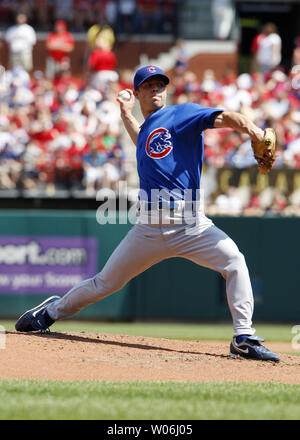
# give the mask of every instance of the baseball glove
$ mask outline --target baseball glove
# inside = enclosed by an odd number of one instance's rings
[[[252,147],[254,154],[255,159],[257,160],[258,164],[259,171],[263,174],[267,174],[271,169],[275,160],[276,138],[276,134],[274,128],[266,128],[264,131],[264,136],[262,141],[256,142],[252,142]]]

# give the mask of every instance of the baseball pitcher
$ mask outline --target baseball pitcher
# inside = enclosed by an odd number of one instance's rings
[[[45,330],[57,320],[73,315],[85,307],[108,296],[119,290],[134,277],[153,265],[167,258],[176,257],[185,258],[199,265],[219,272],[226,281],[227,299],[233,322],[233,338],[230,344],[230,356],[241,356],[245,358],[278,362],[280,357],[262,345],[264,339],[254,335],[255,330],[252,326],[253,304],[253,295],[248,271],[244,257],[232,239],[224,232],[215,226],[205,215],[201,201],[201,178],[204,145],[203,132],[207,129],[228,127],[251,137],[253,150],[261,172],[265,173],[270,170],[274,161],[275,133],[270,129],[265,132],[241,114],[191,103],[170,106],[166,104],[169,79],[158,66],[145,66],[136,71],[134,78],[134,91],[128,90],[117,98],[120,105],[121,116],[125,127],[136,147],[137,165],[140,183],[139,209],[136,223],[112,254],[101,272],[77,285],[62,297],[54,296],[49,298],[41,304],[23,314],[16,323],[16,330],[21,332]],[[135,100],[138,100],[145,121],[141,126],[132,114]],[[203,294],[199,286],[199,295]]]

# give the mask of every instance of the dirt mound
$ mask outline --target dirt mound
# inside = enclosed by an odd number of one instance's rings
[[[78,333],[64,333],[52,332],[47,334],[7,332],[6,339],[6,349],[0,351],[1,368],[0,373],[0,378],[9,378],[49,380],[119,380],[132,381],[136,380],[155,381],[242,381],[300,383],[300,357],[283,353],[292,351],[291,343],[267,343],[268,348],[281,354],[281,363],[265,362],[241,359],[233,359],[228,356],[229,350],[229,342],[211,341],[185,341],[123,335],[99,334],[82,332]]]

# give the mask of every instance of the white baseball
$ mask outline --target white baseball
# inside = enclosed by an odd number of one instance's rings
[[[127,90],[123,90],[119,92],[118,97],[122,98],[123,100],[128,101],[131,99],[131,95]]]

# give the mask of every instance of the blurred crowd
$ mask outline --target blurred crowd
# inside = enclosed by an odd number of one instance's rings
[[[87,31],[86,75],[82,78],[74,78],[70,69],[70,56],[76,44],[68,26],[72,22],[67,13],[68,5],[91,3],[95,6],[99,3],[91,0],[87,2],[43,0],[39,1],[1,1],[0,8],[10,11],[17,3],[16,23],[8,28],[4,37],[10,49],[9,69],[0,71],[0,190],[20,190],[54,195],[59,190],[77,190],[93,197],[100,188],[117,188],[119,182],[130,178],[132,158],[125,146],[123,129],[116,97],[119,91],[132,86],[133,71],[128,70],[120,71],[113,49],[115,34],[112,26],[92,25]],[[176,45],[177,55],[169,88],[170,105],[191,102],[245,114],[261,128],[273,127],[277,134],[278,142],[274,169],[295,171],[293,190],[288,192],[286,188],[266,185],[263,191],[255,185],[229,186],[225,192],[221,192],[217,184],[218,170],[231,169],[253,169],[256,165],[249,138],[229,129],[207,130],[205,137],[204,170],[202,185],[205,189],[207,213],[213,215],[300,215],[300,201],[299,176],[296,171],[300,169],[300,60],[299,53],[300,41],[296,44],[292,68],[287,72],[280,66],[281,54],[280,38],[274,26],[266,26],[253,43],[254,60],[251,72],[238,75],[231,71],[224,72],[221,80],[212,69],[205,70],[201,78],[190,70],[184,42],[178,39]],[[36,42],[35,30],[27,23],[30,16],[30,5],[37,4],[55,8],[56,21],[45,42],[48,51],[45,72],[34,70],[32,63],[32,48]],[[119,2],[113,1],[101,2],[105,7],[126,7],[130,11],[142,4],[151,5],[163,3],[159,1],[125,1]],[[274,54],[270,53],[270,47],[274,48],[274,42],[278,42]],[[133,26],[124,19],[122,26]],[[64,3],[65,12],[57,12]],[[270,56],[261,56],[261,51]],[[169,5],[177,2],[163,2]]]
[[[87,196],[94,196],[98,189],[105,187],[115,189],[119,181],[127,178],[127,158],[123,147],[119,106],[116,101],[116,97],[121,88],[131,87],[131,77],[128,81],[125,73],[117,71],[117,60],[112,48],[115,39],[113,30],[109,27],[92,26],[87,35],[86,74],[84,78],[73,77],[70,68],[70,53],[74,50],[75,42],[64,20],[56,20],[53,31],[48,34],[45,45],[48,49],[45,72],[35,70],[32,61],[32,46],[36,42],[34,30],[27,22],[27,15],[23,12],[19,12],[16,17],[16,24],[8,28],[5,38],[10,48],[9,69],[0,71],[0,189],[9,190],[16,189],[33,193],[41,192],[47,195],[57,194],[58,190],[84,191]]]
[[[74,78],[67,69],[49,80],[41,71],[35,71],[31,76],[20,66],[3,73],[0,88],[0,189],[41,190],[51,195],[58,189],[80,189],[93,196],[98,189],[104,187],[116,189],[118,182],[128,178],[128,160],[122,140],[122,126],[116,96],[120,90],[131,86],[133,71],[124,71],[114,80],[108,80],[103,88],[93,86],[90,81]],[[279,69],[269,73],[264,78],[262,74],[243,74],[236,76],[229,71],[222,81],[217,81],[213,71],[206,70],[202,79],[197,78],[182,62],[176,75],[176,69],[170,90],[170,104],[179,104],[187,101],[244,113],[261,127],[274,127],[278,136],[277,154],[274,169],[300,170],[300,119],[299,66],[295,66],[288,75]],[[299,184],[290,195],[275,187],[268,186],[260,193],[255,186],[229,187],[225,193],[220,192],[216,186],[217,172],[226,168],[249,169],[256,166],[249,139],[229,129],[206,130],[203,183],[206,197],[206,212],[211,215],[300,215],[300,195]]]
[[[203,77],[200,81],[193,72],[188,70],[175,76],[173,80],[172,100],[175,105],[186,102],[195,102],[210,107],[222,108],[227,110],[240,112],[246,115],[261,128],[273,127],[277,133],[278,143],[274,168],[284,167],[300,169],[300,91],[299,87],[300,71],[300,66],[294,66],[288,75],[279,69],[264,75],[260,73],[250,74],[246,73],[236,76],[232,73],[225,74],[223,82],[217,81],[214,72],[209,69],[205,71]],[[252,153],[250,138],[228,129],[220,129],[218,130],[207,130],[205,138],[206,145],[205,152],[205,160],[207,164],[219,168],[229,166],[241,168],[252,166],[256,163]]]
[[[0,116],[0,189],[41,190],[50,195],[58,189],[72,189],[85,190],[88,195],[93,195],[100,187],[115,188],[119,180],[126,180],[126,156],[120,140],[121,132],[119,107],[115,99],[121,85],[119,81],[110,83],[103,92],[93,88],[83,81],[72,77],[69,71],[65,71],[53,80],[47,79],[42,72],[36,71],[32,77],[21,67],[17,67],[2,74],[1,87]]]
[[[36,30],[47,31],[51,29],[56,20],[64,20],[72,32],[84,32],[95,23],[110,25],[116,33],[169,33],[174,31],[176,26],[176,10],[180,0],[1,0],[0,5],[0,25],[10,26],[14,24],[14,17],[17,12],[26,14],[31,24]]]
[[[217,191],[213,197],[206,199],[205,204],[205,211],[207,215],[212,216],[218,215],[225,216],[266,216],[270,217],[281,216],[300,216],[300,192],[299,188],[295,190],[288,196],[285,192],[278,188],[270,186],[259,192],[254,188],[247,186],[235,187],[231,186],[224,193]]]
[[[217,80],[215,72],[210,69],[205,70],[202,78],[198,78],[188,67],[188,61],[183,54],[181,44],[178,49],[178,55],[171,87],[172,104],[178,104],[188,102],[195,102],[205,106],[240,112],[246,115],[257,125],[263,129],[267,127],[273,127],[277,135],[277,148],[274,169],[294,170],[295,174],[293,191],[288,193],[287,188],[270,187],[263,192],[250,185],[237,188],[230,186],[227,191],[222,192],[216,187],[217,171],[228,168],[243,169],[249,169],[257,166],[249,138],[229,129],[207,130],[205,134],[205,141],[204,160],[206,173],[203,177],[206,198],[207,212],[213,215],[217,214],[244,215],[260,215],[264,214],[275,215],[279,213],[290,215],[300,215],[300,191],[299,187],[300,161],[300,74],[299,51],[300,41],[295,48],[292,67],[288,73],[280,65],[280,50],[276,49],[275,57],[270,56],[270,64],[266,65],[267,57],[261,65],[257,64],[252,73],[244,73],[236,76],[232,71],[224,72],[222,80]],[[265,35],[272,35],[272,41],[280,41],[275,36],[273,26],[267,26]],[[265,49],[269,43],[265,41]]]

